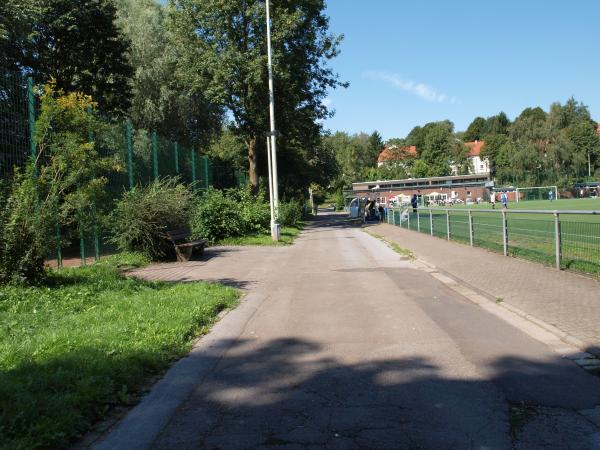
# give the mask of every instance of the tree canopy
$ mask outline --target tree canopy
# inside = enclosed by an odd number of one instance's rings
[[[173,0],[173,31],[182,50],[179,68],[187,82],[204,92],[209,101],[226,108],[232,118],[234,132],[244,140],[247,150],[250,183],[256,188],[268,129],[268,99],[265,3],[257,0]],[[320,141],[321,121],[330,114],[323,102],[328,90],[342,85],[334,72],[325,63],[338,54],[341,37],[330,34],[328,17],[324,13],[325,1],[274,0],[272,4],[272,37],[277,127],[281,178],[292,184],[298,184],[298,174],[306,170],[305,163],[313,159],[310,154]],[[264,157],[262,164],[264,174]]]

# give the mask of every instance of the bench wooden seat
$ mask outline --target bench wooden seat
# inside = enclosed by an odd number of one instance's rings
[[[190,241],[191,231],[185,228],[177,229],[166,232],[174,246],[178,261],[189,261],[193,254],[201,256],[208,241],[203,239]]]

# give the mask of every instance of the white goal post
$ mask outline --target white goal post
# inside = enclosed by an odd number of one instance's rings
[[[552,191],[554,200],[559,198],[557,186],[553,186],[546,186],[528,187],[524,187],[516,188],[516,201],[537,200],[549,200],[549,192]]]

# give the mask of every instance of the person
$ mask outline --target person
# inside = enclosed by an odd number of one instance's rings
[[[415,194],[414,193],[411,199],[411,204],[413,211],[413,213],[417,214],[418,202],[417,195]]]
[[[503,192],[501,196],[501,200],[503,207],[503,208],[508,209],[507,202],[507,196],[506,192]]]
[[[554,197],[554,191],[550,190],[548,193],[548,197],[551,203],[553,201]]]
[[[490,202],[493,210],[494,208],[495,210],[496,199],[496,195],[494,191],[491,191],[490,196]]]
[[[378,207],[379,217],[379,221],[382,222],[383,222],[384,218],[384,207],[380,203]]]

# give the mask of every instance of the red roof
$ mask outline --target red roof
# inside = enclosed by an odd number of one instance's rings
[[[479,156],[482,148],[485,143],[484,141],[474,141],[472,142],[466,142],[465,145],[470,148],[469,149],[469,157]]]
[[[408,157],[416,157],[417,153],[416,146],[405,146],[401,147],[394,146],[390,147],[385,147],[379,155],[378,160],[379,163],[385,162],[396,161],[400,161]]]
[[[600,122],[599,124],[598,122],[596,131],[599,136],[600,136]]]

